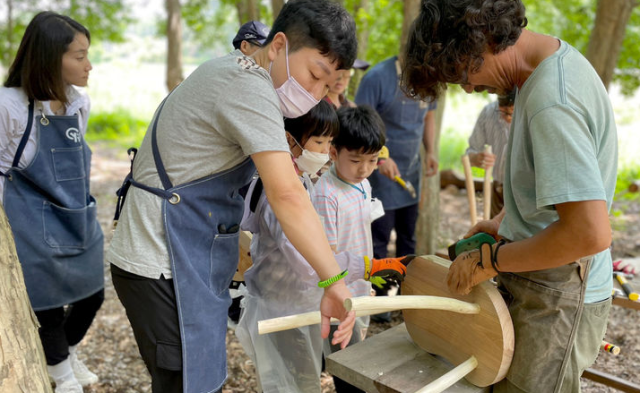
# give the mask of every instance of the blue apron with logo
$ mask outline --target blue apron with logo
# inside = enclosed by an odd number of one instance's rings
[[[381,200],[385,210],[393,210],[413,205],[419,203],[422,166],[420,156],[420,147],[423,143],[424,127],[424,118],[427,112],[427,107],[422,103],[406,96],[400,87],[398,82],[393,100],[380,114],[384,122],[386,130],[386,145],[389,150],[390,157],[395,161],[403,179],[412,183],[418,195],[414,198],[399,184],[376,171],[369,177],[373,196]]]
[[[37,311],[60,307],[88,297],[104,287],[103,252],[103,234],[96,216],[96,201],[90,194],[89,178],[90,173],[91,153],[79,130],[78,116],[38,116],[36,131],[36,153],[32,161],[26,168],[20,169],[18,165],[30,135],[34,118],[34,102],[30,100],[28,124],[18,147],[12,166],[5,174],[4,207],[14,235],[18,257],[23,268],[25,283],[33,309]]]
[[[243,215],[244,201],[238,190],[250,182],[255,172],[255,167],[250,157],[231,169],[180,185],[172,185],[164,167],[157,143],[157,124],[164,102],[159,108],[152,127],[152,148],[155,165],[164,188],[150,187],[137,182],[128,176],[122,188],[126,190],[129,184],[162,197],[162,211],[176,297],[182,345],[183,388],[185,393],[197,393],[214,392],[221,388],[226,378],[226,348],[227,312],[231,302],[228,287],[236,271],[239,258],[239,225]]]

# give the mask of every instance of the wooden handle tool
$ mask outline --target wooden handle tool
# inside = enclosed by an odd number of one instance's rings
[[[492,194],[492,179],[493,165],[491,165],[487,167],[486,166],[485,170],[483,186],[483,202],[484,212],[483,219],[486,220],[490,219],[491,204]],[[484,152],[492,155],[492,145],[485,145]]]
[[[465,154],[462,157],[462,161],[464,169],[466,187],[469,205],[470,211],[471,226],[475,226],[477,222],[477,216],[475,196],[475,188],[472,174],[471,170],[471,166],[469,156]]]

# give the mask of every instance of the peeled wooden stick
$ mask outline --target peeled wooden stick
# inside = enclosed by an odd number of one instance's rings
[[[477,222],[477,217],[475,195],[475,188],[471,170],[471,166],[469,156],[465,154],[462,157],[462,161],[464,169],[465,179],[470,211],[471,226],[474,226]]]
[[[352,310],[356,312],[356,316],[364,316],[403,309],[423,309],[446,310],[459,313],[470,314],[476,314],[480,312],[480,306],[473,303],[469,303],[450,298],[434,296],[396,296],[390,297],[384,296],[378,297],[364,296],[345,300],[345,307],[348,311]],[[258,330],[259,334],[264,334],[291,329],[299,327],[317,324],[321,323],[321,315],[319,311],[315,311],[306,313],[258,321]]]
[[[345,308],[349,311],[366,311],[375,314],[388,311],[407,309],[420,309],[445,310],[465,314],[476,314],[480,312],[480,306],[474,303],[465,302],[455,299],[445,297],[433,296],[404,295],[400,296],[381,296],[377,297],[367,296],[345,299]]]
[[[442,392],[463,378],[478,366],[478,362],[474,355],[470,357],[470,358],[450,371],[440,377],[424,387],[414,393],[438,393]]]
[[[491,165],[487,167],[486,166],[485,170],[483,186],[484,212],[483,219],[486,220],[490,219],[491,204],[492,194],[492,179],[493,165]],[[492,154],[492,146],[487,144],[484,149],[484,153]]]
[[[600,349],[610,353],[614,355],[619,355],[621,348],[608,342],[603,340],[601,343]]]

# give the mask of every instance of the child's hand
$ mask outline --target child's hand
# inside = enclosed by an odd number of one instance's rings
[[[331,342],[334,345],[340,344],[342,349],[346,347],[350,341],[355,321],[355,311],[348,312],[344,307],[344,301],[352,296],[343,279],[325,288],[320,304],[321,318],[321,334],[322,338],[327,338],[330,332],[330,319],[333,317],[340,320],[340,324],[338,328],[334,333]]]
[[[406,265],[414,259],[416,255],[409,255],[405,257],[377,259],[370,259],[366,256],[364,257],[365,265],[365,279],[371,282],[375,285],[379,287],[386,283],[386,279],[390,278],[399,281],[403,281],[406,274]]]

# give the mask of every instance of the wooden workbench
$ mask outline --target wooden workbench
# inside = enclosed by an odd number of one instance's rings
[[[411,339],[403,323],[367,339],[362,342],[332,354],[326,358],[326,368],[328,372],[369,393],[413,393],[444,374],[453,368],[446,360],[429,354],[415,345]],[[463,379],[445,391],[460,393],[474,393],[489,392],[489,388],[480,388],[473,385]]]

